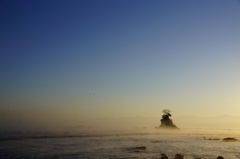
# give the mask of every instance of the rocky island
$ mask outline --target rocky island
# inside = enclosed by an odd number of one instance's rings
[[[174,126],[173,121],[169,118],[173,115],[169,114],[172,112],[170,110],[166,109],[162,111],[163,115],[162,114],[162,119],[160,119],[161,124],[160,125],[158,128],[166,128],[175,129],[179,129],[175,124]]]

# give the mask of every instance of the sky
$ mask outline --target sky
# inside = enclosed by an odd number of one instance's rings
[[[34,0],[0,0],[0,7],[0,89],[0,129],[15,129],[59,125],[78,125],[93,119],[106,118],[161,117],[163,109],[171,109],[173,117],[190,116],[205,117],[227,115],[240,116],[240,2],[236,0],[203,0],[199,1],[181,0],[133,0],[129,1],[105,0]]]

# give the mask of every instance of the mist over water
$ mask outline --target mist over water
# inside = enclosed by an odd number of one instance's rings
[[[1,134],[0,151],[0,158],[7,159],[30,158],[42,159],[45,158],[49,159],[58,158],[64,159],[71,158],[98,158],[102,159],[109,158],[109,159],[113,158],[117,159],[124,158],[140,158],[138,159],[149,158],[153,159],[160,158],[162,153],[166,154],[169,158],[173,158],[174,155],[178,153],[185,155],[186,159],[192,159],[200,156],[203,159],[216,159],[216,157],[220,155],[228,159],[239,159],[240,155],[239,149],[240,143],[239,141],[233,142],[223,142],[222,139],[228,137],[233,137],[240,140],[240,130],[198,129],[164,130],[154,129],[137,130],[132,130],[112,131],[108,130],[71,132],[65,133],[40,133],[35,132],[31,134],[30,133],[14,134]],[[145,149],[135,149],[138,147],[145,147]],[[5,138],[2,136],[9,137],[4,139]]]
[[[33,130],[1,131],[0,135],[0,158],[7,159],[33,158],[36,159],[48,159],[61,158],[59,159],[78,158],[121,159],[139,158],[140,159],[154,159],[160,158],[161,154],[165,154],[171,159],[173,159],[175,154],[182,154],[188,159],[198,158],[207,159],[216,159],[217,156],[222,156],[228,159],[239,159],[240,155],[239,149],[240,145],[240,129],[231,129],[212,127],[213,128],[196,127],[198,126],[197,122],[193,120],[191,127],[187,124],[185,124],[185,128],[181,126],[191,119],[196,119],[192,117],[174,118],[172,120],[180,129],[159,128],[160,120],[156,117],[132,117],[130,118],[96,118],[77,125],[62,125],[62,127],[58,127],[58,125],[53,125],[52,129]],[[213,118],[200,118],[203,120],[196,120],[203,124],[207,121],[214,122]],[[223,142],[225,138],[233,138],[237,140],[234,142]]]

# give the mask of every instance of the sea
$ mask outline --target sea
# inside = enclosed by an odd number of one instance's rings
[[[206,159],[215,159],[219,156],[223,156],[226,159],[240,159],[240,131],[230,130],[216,130],[186,129],[184,130],[143,130],[120,132],[116,131],[108,132],[107,131],[86,133],[88,132],[72,133],[67,132],[63,134],[59,133],[23,133],[25,132],[9,133],[5,132],[1,133],[0,142],[0,159],[159,159],[163,153],[170,159],[174,159],[175,154],[181,154],[185,156],[185,159],[193,159],[197,158]],[[239,141],[229,142],[224,142],[223,138],[231,137],[236,139]]]

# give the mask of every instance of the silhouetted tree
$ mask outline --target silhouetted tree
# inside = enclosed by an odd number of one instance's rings
[[[172,116],[171,115],[170,113],[172,112],[168,109],[166,109],[161,112],[165,114],[162,115],[162,119],[167,119]]]

